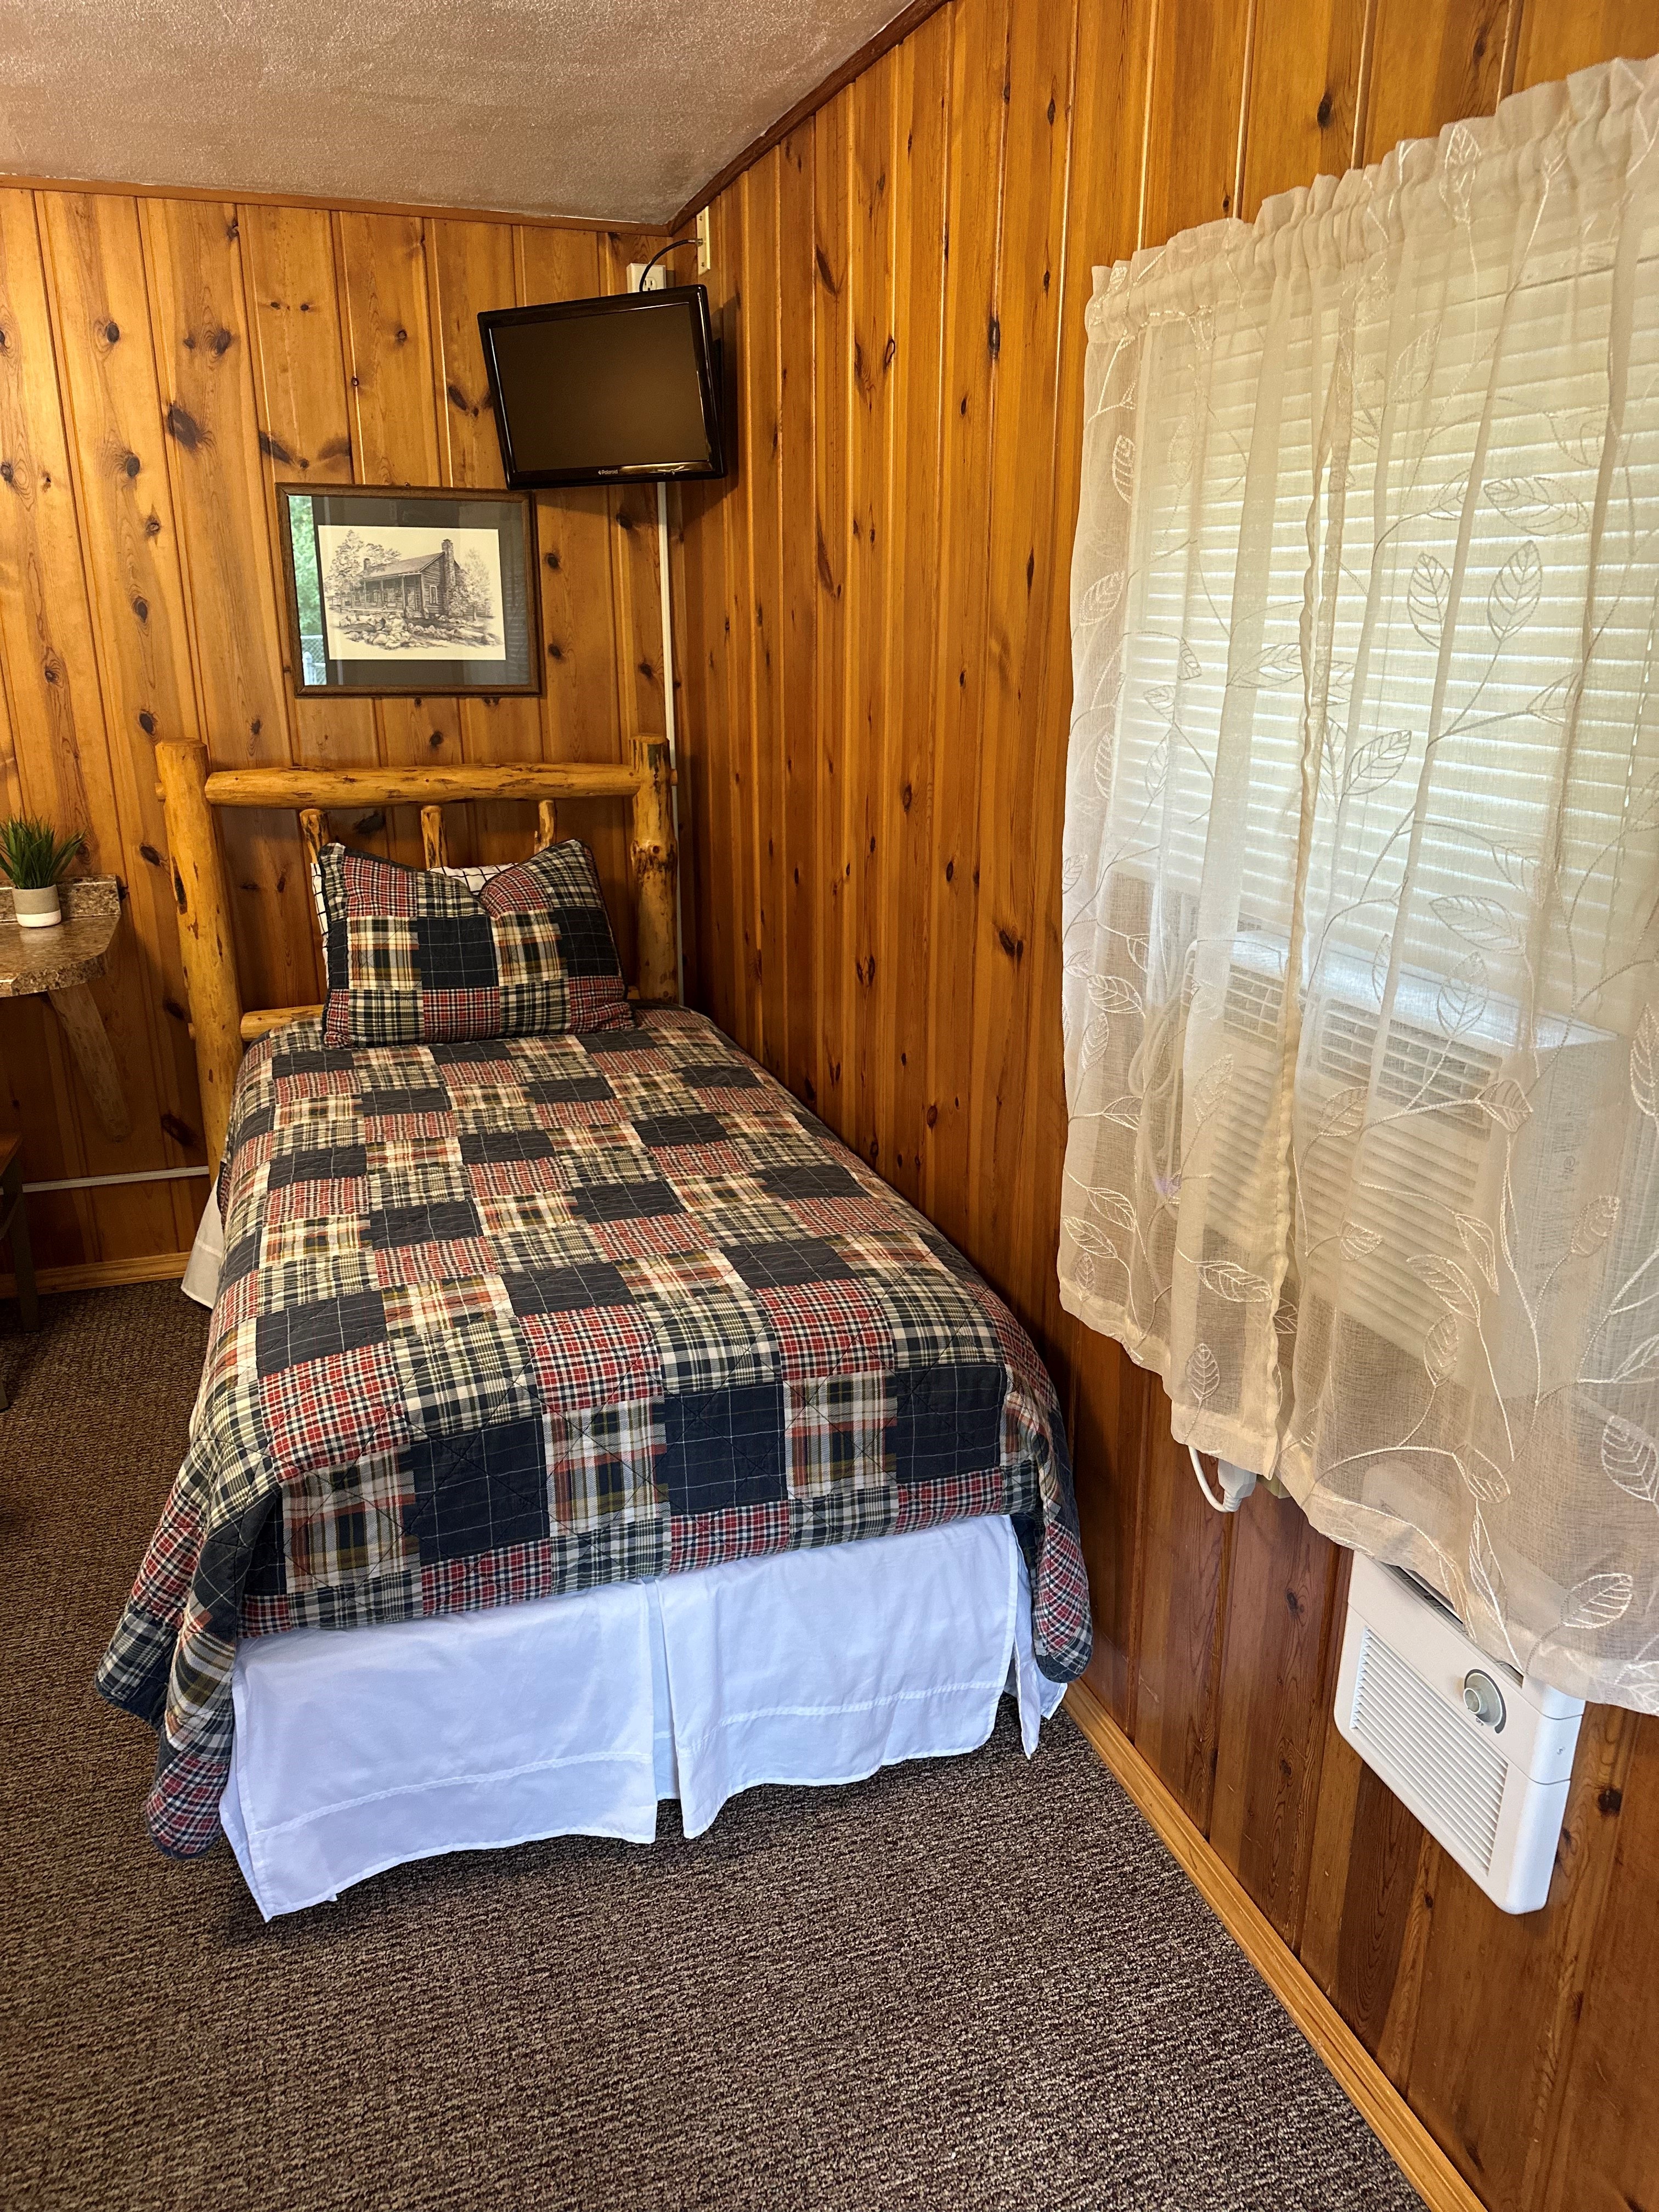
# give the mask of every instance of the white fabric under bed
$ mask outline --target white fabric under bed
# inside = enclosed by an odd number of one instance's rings
[[[687,1835],[702,1833],[730,1796],[761,1783],[843,1784],[901,1759],[962,1753],[986,1741],[1005,1688],[1016,1692],[1027,1754],[1064,1692],[1035,1668],[1026,1571],[1009,1520],[990,1516],[910,1533],[757,1559],[468,1614],[343,1632],[313,1629],[242,1641],[234,1663],[234,1753],[221,1819],[251,1890],[266,1918],[331,1899],[349,1885],[405,1860],[568,1833],[653,1840],[659,1799],[678,1796]]]
[[[180,1286],[185,1295],[210,1310],[216,1302],[224,1254],[224,1236],[216,1185],[210,1183],[206,1205],[201,1216]]]

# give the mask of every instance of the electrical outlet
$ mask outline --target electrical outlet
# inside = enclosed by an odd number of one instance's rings
[[[670,280],[665,263],[658,262],[649,271],[643,288],[648,292],[666,289]],[[645,263],[629,264],[627,276],[628,289],[632,293],[641,289],[641,279],[647,266]]]

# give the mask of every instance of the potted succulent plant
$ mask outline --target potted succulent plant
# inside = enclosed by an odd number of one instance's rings
[[[58,885],[71,860],[82,848],[83,838],[78,831],[59,840],[52,824],[40,819],[15,817],[0,822],[0,873],[13,889],[16,922],[21,927],[51,927],[60,924],[62,917]]]

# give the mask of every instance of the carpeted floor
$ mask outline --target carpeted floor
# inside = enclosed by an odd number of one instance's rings
[[[582,2212],[885,2212],[885,2208],[1407,2212],[1417,2202],[1248,1965],[1062,1714],[1028,1766],[1008,1726],[969,1759],[896,1769],[844,1792],[754,1791],[688,1845],[670,1808],[653,1850],[573,1839],[399,1869],[314,1911],[264,1926],[225,1846],[189,1868],[154,1854],[137,1820],[152,1755],[146,1732],[94,1698],[90,1676],[182,1448],[206,1321],[169,1285],[47,1298],[40,1339],[15,1334],[15,1307],[0,1307],[0,1364],[15,1399],[0,1418],[0,1569],[8,1612],[0,1978],[0,2202],[9,2207],[119,2208],[580,2208]]]

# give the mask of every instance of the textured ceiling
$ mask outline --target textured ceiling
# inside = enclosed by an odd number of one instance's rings
[[[208,187],[659,222],[896,14],[901,0],[0,0],[0,168],[14,174]]]

